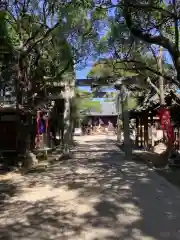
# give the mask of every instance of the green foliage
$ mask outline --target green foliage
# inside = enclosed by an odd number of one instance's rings
[[[143,1],[141,2],[129,0],[127,1],[120,1],[116,10],[116,18],[119,19],[120,17],[124,20],[122,22],[126,25],[131,35],[143,43],[143,45],[148,47],[152,47],[156,46],[156,51],[155,56],[157,56],[157,46],[160,46],[164,48],[172,58],[178,81],[174,81],[179,85],[180,77],[180,63],[179,59],[180,53],[180,47],[179,40],[180,42],[179,32],[180,28],[179,23],[179,16],[180,6],[179,1]],[[173,81],[169,78],[167,77],[165,73],[166,79]],[[160,73],[158,67],[156,72]],[[171,71],[168,75],[172,77]]]
[[[129,110],[136,109],[138,105],[137,100],[135,97],[131,96],[129,96],[127,102],[127,107]]]
[[[179,59],[179,29],[178,18],[179,6],[177,1],[172,2],[158,1],[136,1],[129,0],[125,1],[116,1],[116,3],[105,1],[96,5],[96,9],[106,9],[107,13],[113,9],[113,14],[107,15],[103,22],[108,22],[108,29],[101,38],[99,43],[97,46],[97,51],[101,54],[112,55],[111,59],[116,62],[116,66],[121,64],[121,70],[133,72],[144,78],[150,77],[152,79],[156,78],[161,75],[169,82],[174,74],[174,69],[172,65],[166,63],[164,58],[163,65],[163,69],[162,73],[157,65],[158,45],[162,46],[168,50],[173,59],[177,59],[174,61],[176,70]],[[170,50],[173,45],[173,52]],[[105,76],[108,70],[106,69]]]
[[[88,91],[76,89],[76,97],[73,99],[72,104],[72,118],[76,120],[79,119],[79,120],[83,120],[84,117],[92,111],[99,112],[101,111],[101,105],[100,101],[97,101],[93,99],[93,97],[92,93],[88,92]]]
[[[1,54],[1,72],[5,72],[2,66],[9,70],[9,64],[12,63],[11,69],[18,71],[14,74],[21,84],[20,89],[28,100],[34,93],[46,91],[47,79],[49,84],[60,83],[70,83],[74,84],[74,66],[82,68],[86,65],[87,60],[102,56],[106,54],[111,57],[96,62],[90,72],[88,77],[99,77],[104,78],[109,77],[134,76],[138,76],[140,82],[140,86],[147,87],[144,81],[149,76],[156,84],[157,76],[162,75],[168,79],[173,75],[174,68],[163,60],[163,72],[161,73],[157,66],[157,45],[161,45],[168,50],[172,56],[176,70],[180,61],[178,61],[179,51],[178,30],[180,30],[175,17],[179,11],[179,4],[175,7],[172,2],[156,1],[146,2],[148,1],[132,1],[132,0],[112,2],[104,0],[100,2],[87,0],[87,1],[74,0],[70,1],[45,1],[42,3],[36,0],[24,0],[24,4],[15,0],[9,0],[6,8],[0,14],[0,37],[1,45],[8,49],[7,53],[12,53],[6,56]],[[170,52],[169,46],[173,46],[173,51]],[[4,77],[8,82],[9,76],[4,75]],[[160,34],[163,39],[169,41],[163,41],[159,38]],[[19,61],[11,61],[12,57]],[[157,33],[153,36],[156,28]],[[11,56],[9,61],[7,57]],[[113,14],[109,13],[113,10]]]
[[[101,59],[101,60],[94,64],[94,65],[88,74],[88,77],[97,78],[101,78],[112,77],[112,78],[125,76],[127,77],[132,76],[136,76],[137,74],[133,69],[128,71],[126,69],[126,63],[118,62],[117,60],[113,59]]]
[[[78,64],[86,62],[87,56],[90,57],[90,53],[94,54],[94,45],[98,40],[99,20],[103,19],[102,11],[92,11],[92,1],[69,1],[65,2],[53,1],[45,1],[42,3],[32,0],[25,0],[23,4],[15,0],[10,0],[3,11],[1,12],[0,37],[2,34],[1,42],[4,41],[8,45],[13,46],[13,52],[12,56],[17,60],[11,68],[16,69],[16,77],[19,83],[18,87],[26,99],[31,98],[34,93],[38,93],[46,90],[46,83],[48,78],[48,83],[61,82],[74,84],[74,65],[78,66]],[[89,18],[89,14],[92,14],[91,18]],[[2,62],[5,58],[1,58]],[[28,86],[28,93],[27,90],[27,84]]]
[[[138,106],[138,104],[137,97],[131,93],[127,96],[127,100],[122,102],[121,104],[121,102],[122,101],[117,99],[119,98],[116,97],[114,100],[114,101],[116,105],[117,112],[121,113],[122,110],[120,109],[122,108],[121,105],[122,104],[124,109],[132,110],[137,108]],[[118,101],[120,102],[118,103]]]
[[[13,43],[11,37],[10,32],[8,28],[7,22],[8,16],[6,12],[5,11],[1,11],[0,14],[0,56],[0,84],[1,88],[5,88],[12,80],[12,74],[13,74],[12,70],[12,65],[14,61],[13,54],[14,49],[13,47]]]

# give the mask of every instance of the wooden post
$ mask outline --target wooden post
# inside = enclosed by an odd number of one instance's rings
[[[140,132],[140,147],[144,146],[143,145],[143,135],[142,132],[143,134],[142,127],[143,129],[142,125],[143,127],[142,123],[143,125],[142,119],[143,113],[140,118],[139,130]]]
[[[138,148],[139,146],[139,116],[137,116],[136,119],[136,144]]]
[[[126,87],[122,85],[121,88],[121,95],[122,107],[121,105],[122,110],[123,122],[124,138],[124,143],[125,155],[127,160],[131,160],[132,156],[132,149],[130,137],[129,121],[129,117],[128,102],[128,92],[126,93],[125,94],[126,89]],[[123,92],[125,93],[124,95],[125,95],[125,99],[123,99]]]
[[[153,123],[154,125],[153,120],[153,115],[151,115],[151,125],[150,129],[151,135],[151,149],[155,148],[154,147],[154,143],[153,130]]]
[[[148,131],[148,113],[146,110],[144,118],[144,145],[145,149],[148,149],[148,138],[149,140]]]

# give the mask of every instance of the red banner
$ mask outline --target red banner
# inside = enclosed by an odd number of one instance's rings
[[[35,129],[37,129],[37,133],[39,136],[40,132],[40,111],[37,112],[36,120],[37,126],[36,124],[37,128]]]
[[[158,115],[160,119],[161,123],[161,127],[164,133],[165,139],[166,137],[168,141],[170,141],[174,142],[175,139],[174,134],[173,126],[172,126],[170,113],[168,109],[164,107],[160,107],[162,108],[158,109]]]

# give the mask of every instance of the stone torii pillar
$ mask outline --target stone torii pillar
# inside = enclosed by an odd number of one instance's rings
[[[125,155],[127,160],[131,160],[132,156],[132,149],[130,137],[129,120],[129,112],[127,107],[128,103],[128,93],[126,87],[126,85],[128,85],[133,83],[137,80],[130,78],[129,78],[123,77],[125,78],[121,78],[115,82],[114,86],[117,91],[118,89],[118,94],[119,94],[118,98],[121,99],[121,108],[123,125],[124,135],[124,149]]]

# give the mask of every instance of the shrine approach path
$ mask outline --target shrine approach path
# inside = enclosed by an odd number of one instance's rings
[[[152,170],[148,168],[144,164],[127,161],[122,152],[115,146],[115,137],[111,136],[89,136],[85,137],[77,137],[78,145],[72,151],[72,159],[66,160],[58,161],[48,167],[47,171],[30,173],[24,176],[15,173],[0,177],[0,239],[15,240],[107,240],[180,240],[180,194],[179,190],[169,184]]]

